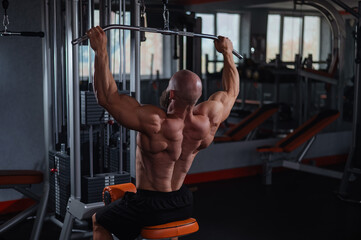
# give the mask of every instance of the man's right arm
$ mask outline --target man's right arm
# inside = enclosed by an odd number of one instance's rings
[[[232,108],[239,93],[239,76],[238,71],[233,60],[233,56],[232,52],[233,48],[232,43],[229,39],[223,37],[219,37],[219,39],[215,41],[215,46],[218,52],[222,53],[224,58],[224,64],[222,76],[222,81],[223,91],[219,91],[210,96],[210,98],[204,103],[206,110],[207,114],[212,122],[215,124],[219,124],[225,120],[229,115]]]

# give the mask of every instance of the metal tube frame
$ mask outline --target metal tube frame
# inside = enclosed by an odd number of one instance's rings
[[[140,95],[140,31],[131,31],[131,63],[130,68],[131,66],[130,83],[130,91],[134,96],[138,102],[141,102]],[[136,178],[136,131],[130,129],[130,174],[132,178]],[[140,29],[140,5],[138,1],[131,1],[131,24],[136,27],[132,29]],[[119,29],[124,29],[123,27]],[[117,27],[113,26],[111,27]]]
[[[359,101],[361,92],[360,82],[361,74],[361,61],[360,63],[361,57],[361,15],[358,15],[357,31],[356,52],[355,54],[356,58],[356,68],[354,86],[354,105],[353,112],[352,135],[352,141],[349,154],[346,163],[343,177],[340,186],[339,190],[339,194],[343,200],[346,195],[347,197],[348,186],[349,180],[352,173],[361,173],[356,169],[354,169],[353,162],[358,159],[354,159],[357,157],[357,151],[359,139],[358,134],[357,134],[360,130],[360,126],[359,122],[360,116],[360,105]],[[361,11],[361,1],[359,1],[358,6],[358,11]]]
[[[53,82],[54,92],[53,90],[54,96],[54,112],[53,110],[54,118],[54,125],[55,139],[55,143],[57,144],[59,140],[59,131],[58,110],[58,93],[57,89],[58,85],[58,70],[57,72],[58,63],[57,59],[58,59],[57,53],[58,49],[57,44],[57,0],[53,0],[52,2],[53,28],[52,27],[53,33],[53,44],[52,48],[53,52]]]
[[[70,154],[70,189],[71,195],[69,199],[63,227],[59,239],[63,240],[70,239],[74,221],[74,216],[68,211],[69,205],[72,199],[79,200],[81,195],[81,187],[80,150],[80,139],[79,92],[79,77],[78,54],[78,46],[71,47],[68,40],[75,37],[78,35],[78,6],[79,0],[68,0],[66,3],[66,32],[67,62],[68,99],[69,110],[68,117],[69,140]]]

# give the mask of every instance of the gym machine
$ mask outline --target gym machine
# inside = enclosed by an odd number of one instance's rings
[[[38,37],[43,38],[44,36],[44,32],[33,32],[25,31],[19,32],[9,31],[8,29],[9,23],[10,25],[9,17],[7,13],[8,7],[9,7],[9,3],[8,0],[3,0],[2,2],[2,6],[4,10],[3,23],[4,30],[2,31],[0,31],[0,35],[1,37],[5,36],[12,36],[31,37]]]
[[[62,228],[60,239],[80,238],[91,236],[90,232],[82,232],[72,233],[74,221],[82,225],[87,223],[81,220],[91,217],[95,210],[104,205],[102,201],[102,191],[105,186],[122,183],[130,182],[130,171],[135,178],[134,163],[129,162],[129,138],[130,133],[114,122],[111,116],[102,108],[98,105],[92,89],[92,67],[90,45],[86,44],[73,47],[70,41],[94,25],[94,0],[69,0],[65,1],[47,0],[44,3],[44,25],[45,39],[43,59],[44,63],[44,95],[45,139],[47,146],[50,181],[49,207],[53,210],[54,214],[50,219]],[[100,1],[105,4],[100,13],[100,17],[104,19],[110,19],[111,1]],[[120,72],[118,83],[120,92],[127,94],[125,73]],[[139,72],[133,71],[131,87],[131,92],[136,92],[134,81],[139,78]],[[120,1],[118,14],[125,16],[125,1]],[[85,64],[80,65],[80,60],[86,61],[87,56],[88,63],[87,76],[80,76],[84,71]],[[121,54],[122,62],[120,69],[125,69],[125,55],[124,50]],[[136,48],[137,43],[133,35],[132,40],[132,51]],[[135,141],[130,145],[135,149]],[[120,16],[119,24],[124,21]],[[119,40],[123,39],[120,31]],[[136,63],[132,62],[132,69]]]

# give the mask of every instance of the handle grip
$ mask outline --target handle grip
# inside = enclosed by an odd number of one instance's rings
[[[1,31],[0,34],[0,36],[15,36],[32,37],[38,37],[43,38],[44,36],[44,32],[19,32]]]
[[[22,36],[29,37],[38,37],[43,38],[44,36],[44,32],[20,32],[21,37]]]

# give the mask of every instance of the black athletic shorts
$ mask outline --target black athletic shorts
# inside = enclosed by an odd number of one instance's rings
[[[192,213],[193,199],[192,193],[184,185],[178,191],[170,192],[161,192],[138,189],[137,193],[127,192],[122,199],[115,201],[99,210],[96,214],[96,222],[112,233],[120,239],[126,239],[133,240],[139,236],[142,227],[162,224],[173,221],[183,220],[191,217]]]

